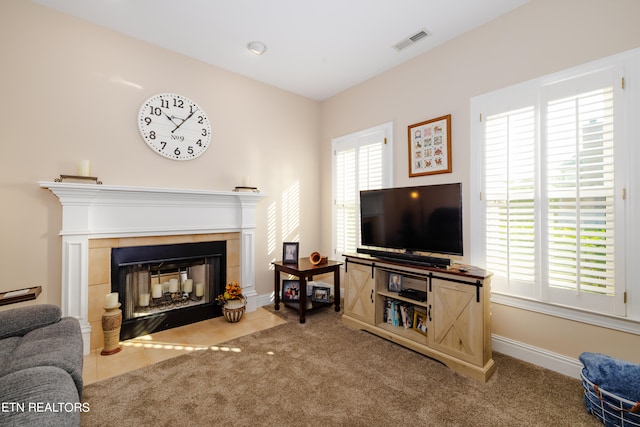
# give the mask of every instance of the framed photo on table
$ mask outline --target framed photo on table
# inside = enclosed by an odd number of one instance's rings
[[[408,126],[408,139],[409,177],[413,177],[452,172],[451,143],[451,115],[444,116],[418,123]]]
[[[298,264],[299,242],[283,242],[283,264]]]
[[[330,303],[330,288],[321,286],[313,286],[312,295],[312,301]]]
[[[283,280],[282,287],[282,301],[285,302],[296,301],[296,302],[300,300],[300,286],[298,280]]]

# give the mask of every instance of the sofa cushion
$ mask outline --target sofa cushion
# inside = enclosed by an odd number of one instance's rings
[[[0,312],[0,339],[15,336],[22,336],[31,331],[56,322],[60,320],[61,316],[61,311],[59,307],[49,304],[40,304],[31,306],[21,307]]]
[[[79,323],[77,319],[70,317],[64,317],[58,322],[32,331],[23,336],[2,368],[0,376],[10,373],[39,366],[53,366],[64,370],[71,376],[76,386],[79,395],[82,396],[82,382],[83,348],[82,337]]]
[[[80,399],[75,385],[68,373],[56,367],[42,366],[10,373],[0,379],[0,401],[13,406],[6,411],[0,411],[0,426],[80,426],[80,410],[89,410],[80,405]]]
[[[22,337],[11,337],[0,340],[0,372],[4,371],[4,367],[11,356],[15,348],[19,343]]]

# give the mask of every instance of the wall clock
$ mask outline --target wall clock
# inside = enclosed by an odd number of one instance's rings
[[[209,146],[211,139],[211,129],[209,121],[205,113],[195,102],[184,96],[171,93],[161,93],[151,97],[142,104],[139,111],[138,124],[141,135],[150,148],[160,155],[173,160],[191,160],[203,154]]]

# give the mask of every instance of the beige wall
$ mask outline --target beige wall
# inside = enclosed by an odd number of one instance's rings
[[[488,24],[332,98],[322,104],[321,144],[325,147],[322,152],[322,201],[323,249],[328,250],[331,244],[327,230],[331,230],[331,139],[389,121],[394,122],[394,186],[463,182],[464,200],[469,200],[470,98],[494,90],[640,46],[640,27],[637,22],[640,11],[640,3],[636,0],[533,0],[526,5]],[[493,304],[493,332],[498,335],[574,358],[584,351],[599,351],[639,362],[640,336],[622,333]],[[407,150],[407,125],[452,113],[453,173],[408,179]],[[469,253],[469,221],[465,221],[464,228],[466,259]],[[464,217],[469,218],[467,202]]]
[[[319,147],[319,103],[115,33],[23,0],[5,0],[0,3],[0,50],[2,57],[0,71],[0,198],[3,210],[0,214],[0,292],[40,284],[44,289],[37,302],[61,303],[61,206],[55,195],[38,187],[38,181],[51,181],[61,174],[75,174],[79,159],[90,159],[92,172],[106,184],[114,185],[231,190],[247,175],[268,197],[259,203],[257,211],[256,254],[256,291],[263,295],[271,294],[273,277],[268,262],[281,258],[281,242],[300,238],[302,255],[318,249],[320,221],[317,178],[320,174],[317,158]],[[150,96],[162,92],[174,92],[190,97],[206,111],[212,124],[212,144],[204,154],[195,160],[184,162],[167,160],[150,150],[139,135],[136,118],[140,104]],[[291,215],[299,216],[296,206],[305,206],[305,214],[298,222],[289,220]],[[283,215],[286,211],[287,227],[283,227]]]

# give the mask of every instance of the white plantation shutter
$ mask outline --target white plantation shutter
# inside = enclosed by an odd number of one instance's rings
[[[486,267],[510,287],[521,287],[521,292],[529,296],[533,294],[533,285],[536,277],[535,268],[536,257],[534,240],[535,222],[535,111],[532,106],[522,109],[490,116],[486,118],[485,151],[486,240]]]
[[[383,188],[390,185],[391,168],[389,139],[390,131],[390,125],[385,125],[340,138],[333,141],[334,151],[334,251],[336,255],[355,252],[360,243],[360,228],[359,191]]]
[[[335,158],[336,168],[336,199],[335,204],[336,232],[335,236],[336,240],[336,248],[340,253],[351,252],[355,251],[358,234],[358,220],[356,198],[357,191],[356,170],[356,148],[352,148],[337,153]]]
[[[623,92],[616,83],[620,74],[614,66],[604,67],[600,65],[593,70],[576,72],[574,76],[558,78],[551,82],[539,81],[509,88],[474,99],[472,108],[482,113],[482,121],[478,128],[481,155],[477,164],[482,181],[477,187],[481,193],[479,222],[472,233],[481,243],[476,246],[487,269],[495,273],[491,289],[495,292],[601,313],[624,315],[625,274],[618,260],[624,258],[624,204],[616,195],[622,194],[622,186],[625,181],[624,155],[627,145],[621,136],[622,111],[626,104],[622,101]]]
[[[548,279],[550,297],[562,303],[570,303],[578,296],[593,300],[598,296],[615,296],[615,227],[614,134],[614,93],[610,73],[603,72],[586,79],[563,83],[560,88],[549,87],[544,117],[544,124],[546,144],[545,168],[547,201]],[[594,301],[587,303],[589,309],[604,310],[604,306]]]

